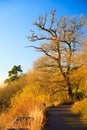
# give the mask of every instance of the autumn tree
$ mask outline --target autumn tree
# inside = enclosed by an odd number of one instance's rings
[[[33,45],[29,46],[34,48],[38,51],[41,52],[47,56],[54,61],[54,65],[56,62],[58,70],[56,71],[59,71],[64,79],[66,83],[66,87],[68,92],[68,94],[71,100],[73,100],[73,96],[72,87],[70,80],[70,72],[71,70],[74,66],[72,62],[72,57],[78,53],[78,51],[81,51],[80,43],[81,45],[83,42],[83,38],[82,27],[86,24],[86,20],[84,16],[68,17],[64,17],[64,16],[59,19],[56,19],[56,10],[54,10],[50,12],[50,16],[48,20],[47,18],[49,17],[47,15],[43,16],[39,16],[38,20],[34,22],[34,25],[37,27],[38,31],[39,32],[32,31],[32,35],[28,36],[28,40],[32,42],[39,41],[45,42],[45,43]]]
[[[57,64],[51,59],[49,59],[51,58],[47,56],[43,56],[39,58],[34,62],[34,69],[38,74],[38,80],[40,83],[43,89],[45,89],[47,93],[51,96],[52,96],[57,93],[60,93],[62,91],[66,91],[66,90],[63,77],[61,76],[59,71],[58,70]]]
[[[44,90],[45,91],[48,96],[49,94],[50,100],[50,102],[53,104],[61,102],[62,103],[67,102],[65,103],[69,102],[68,97],[67,90],[65,86],[66,85],[64,80],[62,76],[58,70],[58,68],[55,62],[49,57],[45,55],[46,56],[42,56],[35,61],[34,64],[34,76],[36,71],[37,75],[37,77],[36,78],[40,85],[41,90]]]

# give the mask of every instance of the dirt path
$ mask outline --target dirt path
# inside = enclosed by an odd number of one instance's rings
[[[81,122],[77,116],[73,115],[70,111],[70,106],[66,105],[64,105],[62,106],[49,108],[47,111],[47,124],[45,129],[43,130],[87,130],[87,125],[86,125]]]

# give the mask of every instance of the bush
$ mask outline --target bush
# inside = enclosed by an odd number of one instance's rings
[[[87,120],[87,98],[86,98],[82,100],[77,102],[72,106],[71,111],[75,114],[79,114],[83,120]]]
[[[25,89],[24,87],[21,93],[17,93],[16,96],[15,96],[11,99],[11,103],[10,107],[7,112],[2,114],[0,117],[0,123],[2,127],[3,125],[3,129],[7,129],[5,128],[9,126],[11,129],[12,127],[12,122],[16,117],[23,116],[27,116],[34,117],[34,121],[32,125],[28,127],[32,129],[30,130],[38,129],[36,130],[41,130],[43,120],[44,116],[44,107],[45,109],[44,103],[48,101],[49,97],[48,99],[47,96],[44,92],[40,90],[40,88],[38,84],[34,85],[26,86]]]

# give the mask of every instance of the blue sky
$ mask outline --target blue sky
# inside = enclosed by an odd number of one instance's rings
[[[65,16],[77,15],[84,14],[87,18],[87,0],[0,0],[0,81],[8,77],[8,71],[15,65],[21,65],[24,72],[24,73],[28,71],[28,69],[31,69],[34,61],[40,56],[40,53],[36,52],[34,49],[30,48],[27,49],[24,47],[31,44],[26,37],[30,32],[29,30],[33,29],[33,21],[37,19],[38,16],[43,14],[43,15],[50,12],[51,9],[55,9],[56,7],[57,12],[56,12],[58,17]],[[33,44],[35,44],[34,42]]]

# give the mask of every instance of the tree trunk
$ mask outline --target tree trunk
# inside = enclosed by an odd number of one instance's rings
[[[68,95],[71,101],[72,102],[73,102],[74,96],[73,95],[72,88],[69,77],[68,78],[66,75],[65,80],[68,90]]]
[[[69,97],[71,100],[72,102],[73,100],[73,95],[71,86],[67,86],[68,88],[68,93]]]

